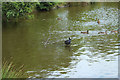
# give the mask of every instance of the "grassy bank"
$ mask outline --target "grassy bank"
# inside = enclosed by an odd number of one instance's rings
[[[23,70],[23,66],[22,66],[18,68],[16,68],[14,64],[12,63],[14,62],[11,62],[3,61],[2,66],[2,78],[22,78],[23,74],[24,76]]]

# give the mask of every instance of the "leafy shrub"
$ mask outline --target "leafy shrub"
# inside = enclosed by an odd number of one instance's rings
[[[18,18],[22,16],[26,17],[28,14],[32,12],[32,8],[33,8],[35,3],[27,2],[3,2],[2,5],[2,13],[3,19],[9,21],[9,20],[14,18]]]
[[[40,2],[36,4],[37,11],[38,10],[46,10],[47,11],[51,9],[56,3],[54,2]]]

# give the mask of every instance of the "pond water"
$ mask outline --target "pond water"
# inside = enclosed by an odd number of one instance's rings
[[[118,76],[118,46],[119,48],[118,34],[116,33],[111,33],[112,30],[117,30],[118,28],[118,3],[95,3],[95,4],[84,6],[78,6],[62,8],[55,10],[54,10],[47,12],[41,12],[35,13],[35,18],[31,20],[27,20],[16,24],[11,23],[3,24],[3,37],[2,41],[3,45],[3,58],[4,58],[9,61],[11,57],[14,64],[18,67],[24,64],[24,69],[26,76],[24,77],[35,78],[117,78]],[[65,46],[64,41],[69,39],[69,36],[72,40],[70,46]],[[81,31],[86,31],[89,30],[89,34],[82,34]],[[99,34],[97,33],[101,31],[103,31],[103,32],[107,31],[107,34]],[[100,20],[100,24],[96,23],[98,18]],[[59,16],[63,20],[58,20]]]

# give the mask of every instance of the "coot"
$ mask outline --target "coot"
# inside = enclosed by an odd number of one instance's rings
[[[65,42],[66,45],[69,45],[71,42],[70,36],[68,41],[67,39]]]

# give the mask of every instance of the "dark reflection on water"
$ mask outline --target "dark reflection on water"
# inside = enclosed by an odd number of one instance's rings
[[[13,57],[13,62],[18,66],[24,64],[27,77],[38,78],[47,78],[45,77],[52,78],[58,77],[61,78],[109,78],[116,78],[118,74],[118,56],[118,35],[115,33],[111,33],[111,30],[115,30],[118,29],[118,10],[117,3],[96,3],[96,4],[83,7],[75,6],[77,7],[60,8],[62,9],[55,10],[48,12],[46,12],[36,13],[35,18],[34,20],[27,20],[23,22],[16,24],[9,23],[4,25],[3,23],[3,57],[7,59],[11,57]],[[72,40],[71,42],[72,42],[70,46],[66,46],[64,43],[65,39],[67,41],[70,36]],[[81,34],[81,31],[87,31],[85,30],[89,30],[89,34]],[[98,32],[102,31],[106,31],[107,29],[107,34],[98,34]],[[99,19],[101,23],[98,26],[96,18]],[[62,20],[57,20],[58,17],[62,18]]]

